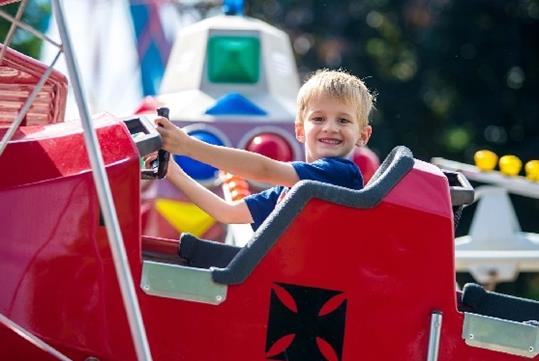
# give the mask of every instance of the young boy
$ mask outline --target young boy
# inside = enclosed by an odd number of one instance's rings
[[[295,123],[295,133],[298,141],[304,143],[306,162],[284,162],[273,160],[262,155],[243,150],[211,145],[190,137],[165,118],[156,118],[157,130],[161,135],[164,149],[172,153],[185,155],[241,177],[271,184],[275,187],[234,202],[227,202],[192,179],[174,161],[169,165],[167,179],[201,208],[220,222],[228,224],[250,223],[255,231],[271,212],[289,188],[302,179],[316,180],[354,189],[361,189],[363,185],[362,177],[356,165],[345,158],[357,146],[364,146],[371,136],[372,130],[368,123],[368,117],[373,105],[373,96],[361,80],[354,76],[342,71],[319,70],[300,88],[297,99],[297,113]]]

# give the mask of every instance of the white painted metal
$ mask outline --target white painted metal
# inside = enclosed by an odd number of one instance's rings
[[[299,78],[290,41],[286,33],[262,21],[247,17],[222,15],[209,18],[181,29],[178,34],[167,65],[158,98],[163,104],[174,104],[170,117],[175,120],[196,121],[212,121],[218,117],[220,121],[243,118],[252,120],[253,116],[229,115],[214,116],[205,114],[206,110],[215,104],[216,100],[223,95],[232,92],[239,93],[268,113],[259,117],[265,121],[293,122],[295,117],[296,97],[299,87]],[[224,83],[216,84],[209,81],[207,75],[207,46],[208,39],[213,36],[247,36],[257,38],[260,42],[260,77],[255,84],[232,84]]]
[[[469,271],[478,282],[493,287],[496,283],[514,281],[520,272],[539,272],[539,234],[523,232],[510,199],[508,193],[539,199],[539,183],[530,181],[524,177],[512,177],[506,176],[497,171],[483,172],[473,165],[465,164],[440,158],[433,158],[432,162],[444,169],[460,172],[469,179],[490,185],[481,186],[476,189],[475,198],[478,204],[474,214],[468,235],[456,238],[455,243],[455,262],[457,271]]]
[[[428,348],[427,361],[437,361],[438,359],[440,341],[441,333],[442,320],[443,318],[441,312],[433,312],[431,316],[429,339]]]

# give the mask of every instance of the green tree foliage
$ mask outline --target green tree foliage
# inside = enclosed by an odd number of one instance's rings
[[[396,144],[404,144],[412,149],[416,157],[428,160],[433,156],[443,156],[458,160],[470,162],[475,151],[481,148],[491,149],[500,154],[514,153],[526,160],[539,157],[538,55],[537,38],[539,30],[539,0],[496,1],[490,0],[459,1],[441,0],[436,1],[416,0],[380,0],[300,1],[252,0],[248,11],[249,15],[266,20],[288,32],[292,39],[298,63],[303,74],[321,67],[342,67],[364,78],[369,86],[379,94],[377,104],[378,111],[373,120],[375,131],[370,145],[382,157]]]
[[[23,14],[22,21],[31,26],[37,30],[44,32],[48,27],[51,11],[49,1],[41,0],[30,0]],[[10,47],[34,58],[38,58],[40,54],[42,45],[42,41],[25,30],[18,28],[15,33],[10,45]],[[0,18],[0,42],[4,43],[11,25],[12,24],[3,18]],[[0,9],[13,16],[14,18],[20,5],[19,1],[11,4],[2,6]]]

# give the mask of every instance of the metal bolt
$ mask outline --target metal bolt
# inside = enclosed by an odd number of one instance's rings
[[[529,347],[529,352],[534,352],[534,347],[532,346]]]
[[[148,291],[150,290],[150,286],[147,284],[145,284],[142,286],[143,290]]]
[[[469,338],[471,341],[474,337],[474,335],[473,334],[469,334]]]
[[[220,295],[217,295],[216,297],[216,301],[221,302],[223,299],[224,298]]]

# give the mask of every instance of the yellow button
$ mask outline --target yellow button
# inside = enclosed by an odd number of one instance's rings
[[[498,156],[494,152],[487,150],[479,150],[474,154],[474,158],[475,164],[481,171],[492,171],[496,166],[498,160]]]
[[[526,163],[525,167],[526,177],[530,180],[535,181],[539,181],[539,160],[531,160]]]
[[[510,176],[514,176],[518,175],[522,167],[522,161],[517,157],[513,155],[505,155],[500,158],[499,163],[500,171],[504,174]]]

